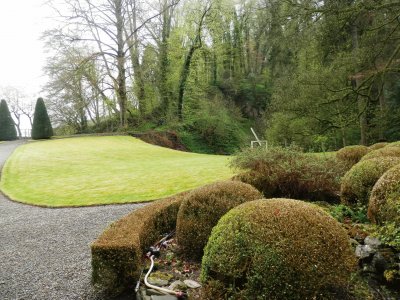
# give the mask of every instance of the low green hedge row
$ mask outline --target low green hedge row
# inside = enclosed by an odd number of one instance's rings
[[[121,219],[110,225],[91,246],[92,262],[92,280],[94,285],[101,288],[104,293],[114,296],[122,293],[127,290],[132,289],[140,275],[141,269],[143,265],[143,255],[147,249],[159,239],[161,235],[169,232],[175,229],[177,216],[180,205],[187,192],[157,201],[134,211]]]

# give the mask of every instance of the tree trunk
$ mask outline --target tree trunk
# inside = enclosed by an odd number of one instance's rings
[[[360,138],[360,145],[367,145],[367,126],[366,105],[367,107],[366,99],[359,94],[358,91],[361,82],[360,76],[356,76],[353,80],[353,86],[357,93],[357,103],[359,116]],[[353,50],[353,54],[356,61],[357,59],[359,46],[358,39],[358,29],[357,24],[352,24],[352,36]]]
[[[139,57],[140,52],[139,49],[139,43],[138,38],[136,20],[137,22],[137,14],[136,1],[133,1],[133,4],[131,8],[130,24],[130,28],[131,34],[132,32],[134,37],[128,38],[130,53],[131,62],[134,74],[135,83],[137,87],[137,91],[136,95],[138,100],[139,110],[141,116],[144,116],[146,111],[145,94],[145,84],[143,76],[142,68],[140,64]]]
[[[194,54],[197,49],[201,48],[202,44],[201,37],[201,32],[204,20],[208,12],[211,8],[211,5],[206,7],[201,16],[199,24],[197,30],[195,39],[192,44],[186,56],[181,73],[180,78],[179,84],[178,103],[178,117],[181,122],[183,119],[183,99],[187,81],[190,71],[190,67],[192,58]]]
[[[179,85],[178,102],[178,117],[181,122],[183,119],[183,100],[187,79],[188,78],[190,71],[190,66],[193,55],[198,46],[194,44],[197,44],[197,36],[195,42],[190,48],[185,60],[180,77]]]
[[[381,90],[379,94],[379,105],[380,111],[379,130],[379,139],[380,141],[384,141],[385,139],[385,133],[384,135],[385,130],[386,110],[386,102],[384,90],[384,84],[382,79],[382,85]]]
[[[126,124],[127,99],[126,84],[126,73],[125,64],[124,41],[123,37],[124,23],[122,13],[122,0],[115,0],[115,9],[117,36],[117,69],[118,73],[117,80],[117,95],[120,108],[120,126],[125,128]]]
[[[171,25],[171,9],[167,9],[168,4],[167,0],[164,0],[163,5],[163,12],[162,17],[163,21],[160,46],[159,53],[160,72],[159,75],[159,89],[161,101],[161,110],[165,117],[169,114],[170,105],[167,80],[168,76],[169,61],[168,56],[169,47],[168,46],[168,40],[170,35]]]

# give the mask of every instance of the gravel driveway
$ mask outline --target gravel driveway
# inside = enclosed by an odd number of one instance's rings
[[[80,208],[66,208],[56,209],[42,208],[11,202],[0,193],[0,300],[17,299],[103,299],[91,288],[91,265],[90,244],[110,223],[144,204],[115,205]],[[0,168],[7,158],[17,146],[21,145],[21,141],[0,143]]]

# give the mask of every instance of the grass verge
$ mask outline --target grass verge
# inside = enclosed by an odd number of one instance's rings
[[[53,207],[80,206],[121,203],[139,202],[162,198],[215,181],[230,178],[234,173],[228,168],[228,156],[207,155],[182,152],[151,145],[131,137],[121,136],[111,137],[89,137],[35,142],[21,146],[13,154],[6,163],[3,169],[0,187],[3,192],[13,200],[30,204]]]

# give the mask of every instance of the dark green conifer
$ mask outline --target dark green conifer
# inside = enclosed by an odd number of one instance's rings
[[[32,139],[47,139],[53,136],[53,131],[49,117],[47,111],[45,104],[42,98],[38,98],[36,104],[34,114],[32,129]]]
[[[14,122],[9,111],[7,104],[5,100],[1,100],[0,105],[0,140],[5,141],[13,140],[17,139],[17,134]]]

